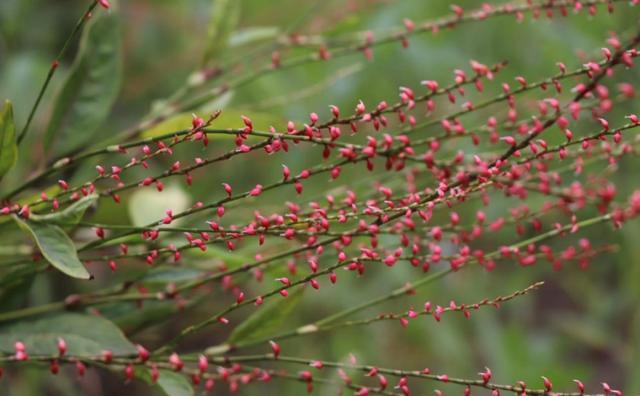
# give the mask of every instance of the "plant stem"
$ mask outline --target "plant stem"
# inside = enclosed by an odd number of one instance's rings
[[[88,8],[77,22],[73,30],[64,43],[62,48],[51,65],[45,80],[33,105],[30,112],[26,123],[20,133],[17,139],[18,146],[26,136],[35,114],[46,91],[58,67],[61,60],[70,44],[89,18],[89,16],[94,9],[98,5],[98,1],[93,1]]]

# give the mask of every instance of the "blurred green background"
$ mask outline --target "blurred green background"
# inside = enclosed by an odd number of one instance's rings
[[[412,296],[369,310],[362,317],[419,307],[426,298],[443,305],[450,301],[469,302],[512,292],[541,279],[547,284],[538,292],[505,304],[500,310],[486,309],[474,313],[469,321],[456,314],[446,315],[440,324],[429,318],[413,320],[407,330],[394,321],[282,342],[283,354],[344,362],[352,352],[361,363],[395,368],[418,369],[425,367],[454,376],[473,377],[486,366],[492,368],[497,383],[512,383],[520,379],[534,387],[541,387],[540,375],[551,377],[557,389],[574,390],[571,380],[579,377],[595,392],[602,380],[631,394],[640,392],[640,308],[639,222],[632,222],[614,233],[609,224],[582,232],[595,244],[615,243],[620,251],[596,257],[587,272],[573,266],[556,272],[545,262],[526,268],[501,263],[491,274],[476,268],[454,274]],[[330,103],[349,110],[362,98],[370,107],[381,100],[395,103],[399,86],[419,87],[420,80],[452,81],[454,68],[467,69],[471,58],[490,65],[508,59],[509,66],[495,77],[501,83],[521,74],[531,81],[557,73],[556,62],[565,62],[571,70],[582,63],[576,55],[582,53],[597,56],[611,30],[623,35],[633,29],[639,14],[625,4],[616,4],[616,12],[589,17],[586,13],[565,18],[517,21],[508,16],[460,26],[454,30],[412,37],[406,51],[397,43],[375,48],[372,62],[359,54],[269,74],[225,95],[216,105],[233,114],[247,114],[282,128],[289,119],[305,123],[309,112],[316,111],[326,120]],[[104,140],[138,122],[149,110],[152,103],[176,91],[199,65],[205,47],[212,0],[122,0],[117,11],[123,18],[124,80],[118,101],[100,132]],[[331,40],[351,39],[354,33],[364,31],[385,32],[400,25],[406,16],[417,22],[449,14],[450,1],[370,0],[331,1],[271,0],[239,0],[242,4],[238,31],[231,37],[231,45],[218,56],[219,61],[240,60],[239,72],[270,61],[270,53],[252,52],[270,47],[274,37],[242,45],[242,32],[260,27],[281,34],[290,31],[323,36]],[[74,0],[1,0],[0,5],[0,99],[9,98],[14,102],[16,124],[21,127],[49,66],[87,2]],[[308,290],[286,329],[314,320],[392,290],[417,277],[420,272],[408,265],[397,265],[393,271],[370,271],[361,281],[350,275],[338,274],[346,280],[316,292]],[[284,162],[297,172],[320,161],[320,148],[294,150],[285,157],[269,158],[261,154],[219,165],[214,172],[202,173],[187,199],[192,202],[220,196],[220,182],[230,181],[238,192],[257,183],[267,184],[280,178],[279,164]],[[95,371],[79,382],[72,370],[55,378],[43,370],[23,368],[0,381],[0,393],[13,395],[144,394],[154,393],[141,383],[124,384],[121,375]],[[37,168],[47,166],[41,142],[55,96],[72,61],[77,41],[64,60],[37,116],[27,143],[20,147],[20,166],[3,181],[4,191]],[[215,299],[164,322],[130,334],[133,340],[153,347],[185,325],[220,309],[229,296]],[[49,272],[38,276],[26,296],[28,304],[40,304],[87,288]],[[271,383],[241,387],[241,395],[302,395],[304,384],[275,380]],[[638,185],[637,160],[625,159],[610,180],[617,182],[619,197],[625,197]],[[374,180],[364,179],[360,168],[346,170],[341,183],[363,194],[370,190]],[[217,328],[191,340],[184,348],[194,350],[223,341],[228,330]],[[93,220],[129,223],[127,212],[105,201]],[[261,208],[266,214],[282,208],[283,202],[293,198],[292,189],[265,194]],[[506,214],[504,208],[517,205],[518,200],[496,197],[485,210],[490,220]],[[460,393],[463,389],[431,382],[410,380],[415,394],[431,394],[431,388]],[[316,199],[333,186],[324,180],[306,184],[301,201]],[[637,101],[618,105],[608,119],[622,123],[622,116],[638,110]],[[491,246],[515,240],[511,229],[478,242]],[[255,202],[233,208],[231,218],[249,218],[256,207]],[[462,218],[471,220],[478,202],[459,208]],[[473,149],[467,140],[448,145],[447,150]],[[68,176],[79,182],[93,175],[91,169]],[[336,389],[317,385],[316,395],[336,394]],[[309,52],[303,48],[283,52],[283,59]],[[527,204],[537,208],[544,198],[532,194]],[[626,73],[626,80],[638,84],[640,73]],[[113,283],[107,273],[96,281],[105,286]],[[478,1],[458,1],[465,8],[477,7]],[[607,165],[602,161],[588,169],[597,173]],[[499,92],[499,83],[487,84],[487,92]],[[234,314],[231,321],[237,323],[250,312]],[[256,250],[250,247],[237,253],[252,257]],[[477,126],[486,118],[479,117],[464,123]],[[214,140],[211,144],[230,146],[231,142]],[[550,243],[566,247],[566,239]],[[288,366],[294,374],[304,366]],[[254,350],[267,353],[268,345]],[[591,122],[584,133],[595,130]],[[597,212],[589,209],[581,218]]]

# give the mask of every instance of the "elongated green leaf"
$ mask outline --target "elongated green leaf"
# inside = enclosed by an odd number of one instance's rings
[[[183,375],[172,372],[168,370],[160,370],[160,373],[157,384],[163,391],[163,392],[169,396],[190,396],[194,395],[194,391],[191,385],[187,379]]]
[[[224,264],[229,269],[234,269],[253,261],[250,255],[247,255],[237,251],[230,252],[226,249],[218,247],[210,244],[204,252],[199,249],[189,249],[184,251],[185,256],[197,260],[191,260],[192,266],[200,269],[211,270],[217,268],[220,264]]]
[[[203,60],[203,64],[207,64],[213,59],[218,56],[221,51],[227,46],[230,36],[238,24],[240,15],[240,0],[213,0],[212,16],[209,26],[208,39],[208,43]]]
[[[17,216],[13,216],[19,227],[28,233],[36,243],[40,251],[44,257],[49,263],[62,272],[74,278],[89,279],[92,277],[78,258],[76,249],[72,241],[61,228],[56,225],[21,219]]]
[[[146,285],[159,285],[163,286],[169,283],[178,283],[193,280],[203,275],[204,272],[196,269],[170,266],[172,267],[162,267],[154,268],[138,281]]]
[[[127,340],[121,330],[111,322],[103,318],[91,315],[75,313],[61,313],[37,319],[14,322],[0,327],[0,352],[10,354],[15,353],[14,346],[15,342],[20,341],[25,344],[27,351],[30,355],[54,355],[58,353],[57,342],[59,338],[64,339],[67,345],[69,355],[80,356],[94,356],[99,355],[106,350],[110,350],[116,355],[128,355],[136,353],[136,349],[132,343]]]
[[[154,387],[160,388],[167,396],[191,396],[195,394],[191,384],[184,375],[173,372],[169,370],[159,370],[159,374],[158,379]],[[151,376],[148,369],[138,368],[136,371],[136,377],[140,378],[151,385],[152,383]]]
[[[280,29],[276,26],[264,26],[260,27],[251,27],[240,30],[234,33],[229,39],[229,47],[235,47],[250,44],[261,41],[274,39],[276,37],[280,34]]]
[[[131,334],[155,324],[172,320],[174,315],[183,309],[172,301],[146,301],[141,308],[132,309],[132,304],[125,302],[116,304],[112,304],[101,308],[100,312],[103,317],[107,318],[128,334]]]
[[[13,117],[13,111],[11,101],[6,101],[0,113],[0,180],[14,165],[17,159],[17,148],[15,132],[15,127]]]
[[[37,193],[22,197],[15,201],[21,205],[30,205],[37,201],[41,199],[43,191],[47,196],[53,196],[58,194],[62,189],[56,184]],[[12,219],[8,216],[0,216],[0,227],[5,223],[11,223]],[[4,231],[0,228],[0,233]]]
[[[96,13],[83,32],[79,51],[69,75],[57,97],[51,119],[45,137],[45,148],[55,157],[69,153],[92,141],[98,128],[106,118],[119,92],[122,78],[121,37],[117,12],[105,13]]]
[[[82,198],[66,208],[64,210],[44,215],[31,215],[30,219],[35,221],[70,226],[77,224],[82,218],[87,209],[93,205],[98,199],[98,194],[92,194]]]
[[[0,310],[8,310],[20,308],[26,301],[32,285],[39,268],[31,264],[13,266],[11,271],[5,272],[0,276]]]
[[[304,290],[303,288],[298,288],[286,298],[281,298],[264,307],[258,308],[258,311],[234,329],[225,343],[231,345],[235,345],[241,342],[248,342],[264,338],[274,334],[281,326],[291,314],[300,301]]]
[[[250,111],[245,111],[234,109],[224,109],[212,124],[210,128],[214,129],[243,128],[241,116],[246,114],[250,116],[255,130],[268,131],[270,126],[281,124],[285,120],[270,113]],[[180,113],[153,127],[143,132],[141,138],[153,138],[165,134],[190,128],[192,117],[192,113]],[[229,139],[234,138],[234,135],[216,135],[210,136],[210,140],[219,139]]]

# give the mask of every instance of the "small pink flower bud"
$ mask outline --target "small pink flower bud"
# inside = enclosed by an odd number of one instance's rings
[[[199,371],[202,373],[206,372],[208,368],[208,360],[206,356],[202,355],[199,356],[198,365]]]
[[[143,346],[138,344],[136,347],[138,353],[138,357],[142,362],[146,362],[149,359],[150,355],[149,351],[144,347]]]
[[[584,394],[585,388],[584,384],[579,380],[575,379],[573,381],[575,382],[579,392],[581,393],[579,394]]]
[[[53,375],[57,375],[59,372],[60,367],[58,361],[55,359],[50,362],[50,371]]]
[[[77,360],[75,365],[76,367],[76,372],[79,377],[83,377],[85,375],[86,371],[86,365],[82,362]]]
[[[201,128],[205,123],[203,119],[193,114],[192,117],[192,127],[194,130],[197,129]]]
[[[334,118],[334,119],[338,119],[340,115],[340,111],[338,107],[334,105],[331,105],[329,106]]]
[[[59,356],[64,356],[67,350],[67,346],[65,340],[59,337],[57,345]]]
[[[98,238],[103,239],[105,237],[105,233],[103,228],[101,227],[96,227],[95,229],[95,233]]]
[[[273,341],[269,341],[275,360],[276,359],[279,357],[281,350],[280,346],[275,342]]]
[[[224,189],[227,194],[227,195],[229,198],[232,194],[232,190],[231,186],[227,183],[222,183]]]
[[[433,80],[426,80],[421,82],[422,86],[423,85],[433,93],[434,93],[438,90],[439,86],[438,82]]]
[[[543,379],[543,384],[546,392],[551,392],[553,386],[551,381],[546,377],[542,376],[541,378]]]
[[[505,136],[500,139],[504,141],[509,145],[512,146],[515,146],[517,143],[516,139],[514,137],[510,136]]]
[[[490,369],[489,368],[485,368],[485,371],[484,371],[478,374],[481,376],[481,377],[485,385],[489,382],[492,376],[492,373]]]
[[[257,184],[249,193],[250,196],[259,196],[262,192],[262,186],[261,184]]]
[[[242,115],[241,118],[246,127],[251,131],[253,129],[253,125],[252,121],[249,117]]]
[[[174,353],[170,355],[169,360],[169,362],[175,371],[181,371],[184,365],[178,354],[174,352]]]
[[[607,131],[609,130],[609,124],[607,120],[603,118],[598,118],[598,120],[604,130]]]
[[[134,366],[130,363],[125,367],[124,371],[125,377],[127,381],[129,381],[133,380],[135,376],[135,373]]]
[[[462,17],[464,13],[464,12],[463,8],[457,5],[454,4],[450,6],[451,9],[457,17]]]
[[[103,361],[107,364],[111,363],[113,359],[113,355],[112,351],[106,350],[102,352],[102,357]]]
[[[403,23],[405,27],[408,32],[412,32],[414,30],[415,26],[414,22],[412,20],[405,18],[403,21]]]
[[[310,364],[310,366],[315,368],[318,369],[322,369],[324,367],[323,362],[315,360],[317,361],[312,361]]]

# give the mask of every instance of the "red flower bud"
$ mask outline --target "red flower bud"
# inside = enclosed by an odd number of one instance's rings
[[[181,371],[184,366],[184,364],[177,353],[173,352],[170,356],[168,360],[169,360],[169,364],[173,367],[174,371]]]
[[[281,351],[280,347],[277,343],[273,341],[269,341],[272,351],[273,354],[276,359],[279,357]]]

